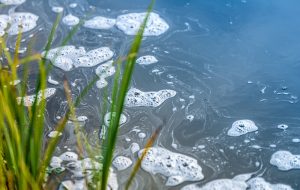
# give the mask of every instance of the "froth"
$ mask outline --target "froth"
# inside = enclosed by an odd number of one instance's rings
[[[271,164],[278,167],[279,170],[288,171],[286,170],[296,169],[300,169],[300,155],[293,155],[291,152],[287,151],[281,151],[283,150],[275,152],[271,157],[270,161],[270,165]]]
[[[158,62],[158,60],[156,59],[157,58],[151,55],[144,55],[146,56],[139,57],[136,61],[137,64],[144,65],[148,65],[153,64]]]
[[[253,121],[249,120],[238,120],[233,123],[232,126],[227,133],[230,136],[240,136],[248,133],[251,132],[258,130],[258,128]]]
[[[96,16],[89,20],[86,20],[83,26],[87,28],[96,29],[109,29],[113,27],[115,25],[116,21],[115,19],[108,18],[100,16]]]

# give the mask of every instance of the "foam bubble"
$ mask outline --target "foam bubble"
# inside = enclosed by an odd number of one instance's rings
[[[262,178],[260,177],[256,177],[249,180],[250,177],[251,179],[252,174],[242,174],[237,176],[236,176],[232,179],[219,179],[209,182],[202,186],[195,184],[188,185],[182,188],[181,190],[212,190],[210,189],[217,190],[233,190],[231,189],[238,190],[292,190],[292,189],[289,185],[281,184],[272,184],[266,181]]]
[[[138,137],[141,139],[144,139],[146,136],[146,134],[144,133],[138,133]]]
[[[132,165],[132,162],[130,158],[123,156],[119,156],[115,158],[112,163],[113,165],[118,171],[127,169],[129,167]]]
[[[54,95],[56,91],[56,89],[54,88],[48,88],[44,90],[44,93],[41,89],[41,91],[39,91],[37,99],[37,104],[39,104],[42,99],[43,92],[44,94],[44,99],[46,99]],[[29,95],[31,96],[22,97],[18,97],[17,100],[20,105],[21,102],[23,98],[24,104],[24,106],[28,107],[33,105],[35,99],[35,95]]]
[[[3,36],[5,33],[5,29],[8,27],[9,19],[8,15],[0,15],[0,36]]]
[[[248,133],[251,132],[258,130],[258,128],[253,121],[249,120],[236,120],[232,125],[232,126],[227,133],[227,135],[232,136],[240,136]]]
[[[53,138],[59,136],[63,135],[62,134],[61,132],[55,131],[51,131],[48,135],[48,137]]]
[[[37,21],[39,17],[37,15],[27,12],[15,12],[9,15],[10,27],[8,30],[8,34],[13,35],[17,35],[20,31],[20,29],[19,29],[21,26],[21,32],[27,32],[31,30],[37,26]]]
[[[82,122],[86,121],[88,118],[87,116],[79,116],[78,118],[77,116],[77,121]]]
[[[276,152],[271,156],[270,163],[271,164],[278,167],[279,170],[285,171],[293,169],[300,169],[300,155],[293,155],[291,152],[287,151],[283,151],[281,150]]]
[[[79,18],[71,14],[67,14],[69,15],[64,16],[62,20],[62,21],[65,25],[72,26],[79,24],[80,21]]]
[[[300,139],[298,138],[294,138],[293,137],[292,142],[297,143],[299,143],[300,141]]]
[[[288,127],[288,125],[284,124],[280,124],[276,127],[279,129],[286,130]]]
[[[109,126],[110,125],[111,113],[112,112],[109,112],[105,114],[104,118],[104,122],[106,126]],[[125,123],[126,123],[127,119],[127,117],[123,114],[121,114],[120,118],[119,125],[121,125]]]
[[[144,65],[148,65],[153,64],[158,62],[157,58],[151,55],[144,55],[146,56],[139,57],[136,61],[137,64]]]
[[[113,62],[112,60],[110,61],[109,61],[97,67],[95,71],[96,73],[96,74],[101,78],[97,81],[96,86],[101,89],[102,88],[104,88],[108,84],[106,80],[107,77],[111,76],[115,73],[115,69],[113,65],[112,66]]]
[[[130,147],[131,153],[134,154],[134,153],[139,151],[140,149],[140,148],[139,144],[135,143],[132,143]]]
[[[72,3],[68,5],[70,6],[68,7],[72,8],[76,8],[77,7],[77,3]]]
[[[63,161],[60,157],[54,156],[51,158],[50,165],[50,167],[54,168],[58,168],[61,167],[61,164]]]
[[[27,0],[0,0],[0,3],[7,5],[18,5],[23,3]]]
[[[52,9],[53,12],[58,13],[65,11],[64,10],[64,8],[59,6],[53,6]]]
[[[292,190],[292,189],[289,185],[281,184],[271,184],[267,182],[262,178],[261,177],[257,177],[252,179],[251,179],[246,183],[249,185],[249,189],[252,190],[269,190],[267,189],[274,190]]]
[[[122,15],[121,15],[117,17],[116,26],[126,34],[129,35],[136,35],[140,27],[140,26],[143,22],[146,15],[146,13],[130,13]],[[159,15],[155,13],[151,13],[150,15],[144,31],[144,36],[157,36],[162,34],[168,30],[169,26]]]
[[[97,65],[112,58],[114,53],[109,49],[111,48],[105,47],[99,47],[101,48],[94,49],[88,52],[83,56],[79,57],[75,63],[75,67],[92,67]]]
[[[131,88],[127,93],[126,98],[125,105],[129,107],[146,106],[157,107],[159,106],[168,99],[175,96],[177,91],[164,89],[165,90],[156,91],[144,92],[140,90],[135,88]]]
[[[182,183],[186,181],[195,181],[202,180],[204,177],[202,173],[202,169],[200,165],[198,165],[197,160],[188,156],[181,154],[172,152],[166,149],[158,147],[151,147],[148,151],[145,157],[142,162],[141,167],[146,171],[154,175],[158,173],[168,177],[166,184],[168,186],[174,186]],[[139,152],[139,158],[143,154],[144,149]]]
[[[77,161],[78,157],[78,155],[76,153],[72,152],[68,152],[70,151],[66,152],[65,152],[59,156],[60,159],[64,161]]]
[[[115,19],[108,18],[100,16],[97,16],[89,20],[86,20],[83,26],[87,28],[96,29],[109,29],[113,27],[115,25],[116,21]]]
[[[53,77],[49,76],[48,79],[48,81],[50,84],[57,85],[59,84],[59,82],[51,78]]]

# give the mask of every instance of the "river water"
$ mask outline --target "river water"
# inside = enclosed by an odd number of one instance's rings
[[[131,85],[143,91],[156,91],[164,89],[175,90],[177,94],[157,107],[126,107],[124,113],[127,117],[127,121],[120,129],[116,155],[124,155],[136,161],[137,154],[130,154],[129,148],[132,142],[138,143],[142,148],[157,126],[164,125],[154,146],[162,147],[174,152],[184,154],[196,159],[202,168],[204,179],[194,182],[187,181],[173,187],[165,186],[166,178],[162,175],[152,175],[142,169],[135,180],[133,187],[137,189],[179,189],[188,184],[196,183],[202,185],[216,179],[225,178],[230,179],[239,174],[254,173],[272,184],[281,183],[289,185],[294,189],[300,189],[300,170],[294,169],[287,171],[282,171],[270,164],[272,154],[280,150],[290,151],[294,155],[300,154],[299,144],[300,135],[299,100],[300,90],[299,86],[300,76],[300,21],[298,15],[300,11],[300,2],[296,0],[209,0],[157,0],[153,11],[159,15],[169,24],[169,28],[163,35],[144,37],[140,55],[154,55],[159,62],[149,65],[136,65]],[[54,6],[63,6],[65,15],[70,13],[80,18],[90,18],[94,16],[102,16],[114,18],[121,14],[133,12],[145,12],[149,2],[145,0],[80,0],[74,1],[42,0],[44,1],[28,0],[24,4],[17,6],[15,11],[28,11],[39,16],[38,27],[24,34],[24,46],[28,43],[30,34],[34,34],[37,40],[34,46],[34,51],[41,52],[46,38],[56,17],[56,13],[50,9]],[[68,44],[82,46],[89,50],[104,46],[110,47],[115,53],[114,58],[118,55],[125,55],[134,37],[126,35],[115,27],[109,30],[94,30],[81,27]],[[91,140],[99,137],[102,95],[105,90],[94,87],[77,110],[77,114],[87,116],[84,130]],[[68,76],[75,97],[94,76],[94,68],[79,68],[66,72],[54,67],[50,75],[61,83],[64,74]],[[63,85],[48,85],[57,88],[57,94],[48,101],[47,125],[46,132],[53,130],[53,126],[64,113],[67,105],[64,99]],[[227,133],[234,121],[243,119],[252,120],[258,128],[257,132],[252,132],[239,136],[228,136]],[[65,132],[58,153],[69,149],[74,150],[74,134]],[[61,23],[55,36],[53,47],[58,47],[71,28]],[[126,181],[131,169],[117,172],[120,185]],[[5,15],[13,6],[8,6],[0,9]],[[13,49],[14,36],[9,38],[10,49]],[[285,124],[289,127],[284,130],[277,128],[281,124]],[[71,3],[78,3],[73,9]]]

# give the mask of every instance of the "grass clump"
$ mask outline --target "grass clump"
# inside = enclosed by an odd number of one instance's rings
[[[18,52],[22,37],[21,28],[16,40],[14,56],[12,57],[6,46],[6,36],[0,38],[1,47],[1,56],[6,60],[0,63],[0,152],[0,189],[49,189],[46,185],[47,169],[56,147],[59,141],[59,136],[54,137],[45,143],[44,132],[46,105],[46,100],[47,76],[51,69],[51,64],[46,64],[46,60],[42,58],[40,54],[33,54],[29,45],[25,58],[19,59]],[[92,158],[103,157],[102,164],[103,168],[94,172],[95,189],[106,189],[118,133],[119,123],[120,117],[123,110],[127,90],[129,86],[135,63],[149,15],[155,2],[153,0],[147,11],[147,14],[133,42],[130,50],[125,59],[119,59],[114,63],[118,67],[115,77],[112,92],[112,102],[110,108],[111,113],[110,124],[101,145],[100,155],[93,154],[86,138],[77,136],[77,143],[80,156],[85,148]],[[95,77],[82,91],[80,95],[74,100],[72,99],[69,85],[66,78],[63,83],[68,104],[68,109],[65,115],[58,123],[54,130],[59,132],[63,131],[69,118],[76,121],[75,109],[80,103],[83,98],[94,85],[100,77]],[[28,99],[22,98],[26,96],[27,88],[27,84],[29,77],[29,65],[33,62],[38,65],[39,72],[36,81],[35,92],[30,103],[32,106],[26,106]],[[51,30],[45,49],[45,56],[50,49],[56,30],[61,19],[61,14],[59,14]],[[126,187],[128,189],[134,176],[138,170],[141,163],[141,159],[139,159],[131,175]],[[63,41],[62,45],[65,45],[72,37],[82,22],[74,28]],[[147,147],[152,145],[157,135],[157,130],[148,142]],[[121,63],[125,61],[125,69],[121,75]],[[23,67],[22,76],[18,71],[18,67]],[[14,85],[21,77],[22,81],[20,85]],[[75,121],[75,130],[79,129]]]

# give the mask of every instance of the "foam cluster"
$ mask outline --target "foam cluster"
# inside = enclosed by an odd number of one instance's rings
[[[202,186],[195,184],[188,185],[182,188],[181,190],[229,190],[279,190],[292,190],[292,189],[289,185],[281,184],[272,184],[266,181],[262,178],[261,177],[257,177],[250,179],[252,175],[250,174],[242,174],[237,176],[232,179],[219,179],[209,182]]]
[[[281,151],[283,150],[275,152],[271,157],[270,161],[270,165],[271,164],[278,167],[279,170],[285,171],[293,169],[300,169],[300,155],[295,155],[288,151]]]
[[[64,16],[62,20],[63,23],[68,26],[73,26],[79,24],[80,21],[79,18],[71,14],[67,14],[69,15]]]
[[[64,10],[64,8],[60,6],[53,6],[52,9],[53,12],[58,13],[65,11]]]
[[[130,158],[123,156],[117,156],[113,161],[112,163],[115,168],[119,171],[124,170],[131,166],[132,164],[132,160]]]
[[[165,90],[156,91],[144,92],[140,90],[135,88],[131,88],[127,93],[126,98],[125,105],[129,107],[145,106],[156,107],[160,106],[160,105],[168,99],[173,97],[176,95],[176,91],[172,90],[164,89]]]
[[[0,0],[0,3],[7,5],[19,5],[25,2],[27,0]]]
[[[108,18],[100,16],[96,16],[96,17],[91,18],[93,19],[86,20],[83,26],[87,28],[94,29],[109,29],[113,27],[115,25],[116,21],[115,19]]]
[[[129,35],[136,35],[141,25],[142,24],[147,13],[127,13],[129,14],[124,14],[117,17],[116,24],[117,27],[126,34]],[[144,31],[144,36],[158,36],[162,34],[168,30],[169,26],[166,22],[166,21],[161,18],[158,14],[154,13],[150,13],[150,15]]]
[[[52,49],[47,54],[44,52],[42,53],[43,57],[50,60],[54,66],[55,66],[65,71],[69,71],[73,69],[75,67],[92,67],[105,61],[109,60],[113,56],[113,52],[107,47],[102,47],[86,52],[85,48],[83,47],[76,48],[75,46],[71,45],[66,45],[68,46],[63,46]]]
[[[108,82],[106,80],[107,77],[111,76],[115,73],[115,69],[113,65],[113,61],[111,61],[113,60],[109,61],[105,63],[104,63],[97,67],[95,71],[96,73],[99,77],[99,79],[96,84],[97,88],[99,88],[100,89],[105,87],[106,85],[107,87]]]
[[[151,55],[144,55],[146,56],[139,57],[136,61],[137,64],[144,65],[148,65],[153,64],[158,62],[157,58]]]
[[[37,103],[38,105],[41,102],[42,98],[42,94],[43,95],[45,96],[43,98],[46,99],[54,95],[56,91],[56,89],[54,88],[48,88],[44,90],[44,93],[42,90],[38,92]],[[24,105],[24,106],[29,107],[33,105],[36,95],[28,95],[30,96],[22,97],[18,97],[17,100],[19,104],[20,104],[23,99]]]
[[[186,181],[195,181],[202,180],[204,177],[202,173],[202,168],[197,162],[197,160],[191,157],[181,154],[172,152],[166,149],[158,147],[153,147],[148,150],[146,155],[142,162],[141,167],[146,171],[154,175],[158,173],[168,178],[165,186],[175,186],[182,183]],[[144,149],[138,152],[140,158],[143,153]]]
[[[109,112],[105,114],[104,118],[104,122],[106,126],[109,126],[110,125],[111,113],[112,112]],[[120,118],[119,125],[121,125],[125,123],[126,123],[127,119],[127,117],[123,114],[121,114]]]
[[[231,128],[228,130],[227,135],[232,136],[240,136],[246,134],[250,132],[254,132],[254,131],[258,130],[258,128],[253,121],[249,120],[238,120],[233,123]]]
[[[5,30],[7,30],[7,33],[10,35],[16,35],[20,32],[27,32],[31,30],[37,26],[37,21],[39,17],[36,15],[31,13],[25,12],[15,12],[8,15],[3,15],[5,14],[0,15],[0,36],[2,36],[5,34]]]

